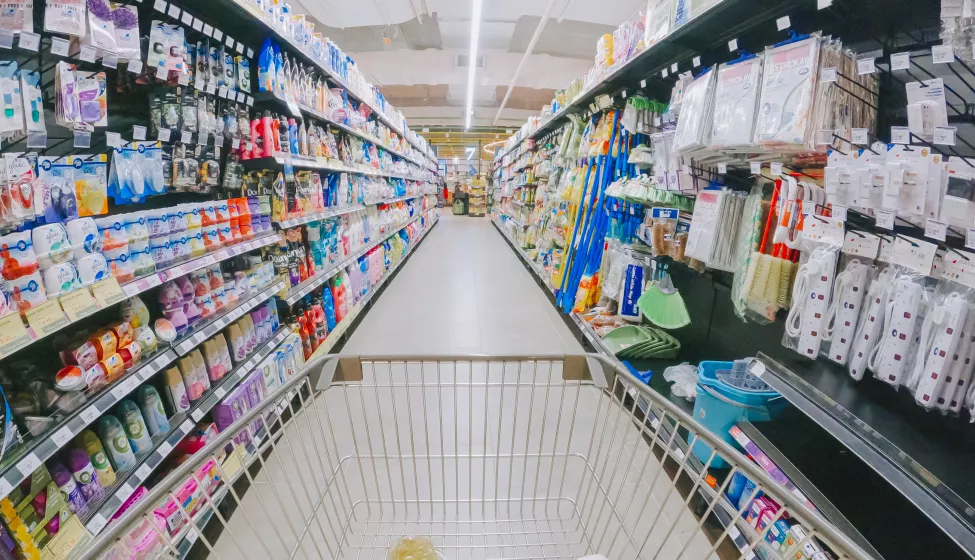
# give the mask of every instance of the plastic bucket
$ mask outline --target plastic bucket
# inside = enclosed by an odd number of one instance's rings
[[[697,395],[694,405],[694,416],[697,421],[717,436],[730,444],[735,444],[728,430],[740,421],[759,422],[772,420],[788,407],[788,402],[777,392],[769,388],[761,391],[761,387],[766,385],[749,373],[749,378],[724,375],[718,376],[719,372],[732,369],[733,362],[703,361],[698,366],[699,379],[697,385]],[[703,441],[696,441],[692,450],[696,457],[706,464],[710,458],[713,449]],[[711,462],[711,467],[722,468],[729,466],[727,462],[716,456]]]

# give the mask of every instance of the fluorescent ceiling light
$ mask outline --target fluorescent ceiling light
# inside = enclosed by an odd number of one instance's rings
[[[482,0],[473,0],[473,6],[471,26],[471,38],[469,56],[469,63],[466,106],[466,112],[465,129],[470,129],[473,110],[473,104],[474,86],[477,61],[477,54],[482,5]]]
[[[456,165],[459,163],[459,158],[455,156],[453,159],[453,164]]]

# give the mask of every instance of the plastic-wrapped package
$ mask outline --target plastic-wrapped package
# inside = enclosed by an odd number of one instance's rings
[[[870,354],[867,365],[876,378],[895,387],[907,384],[920,346],[920,335],[934,294],[925,277],[917,272],[897,265],[893,265],[894,270],[884,314],[884,320],[877,344]]]
[[[847,364],[860,320],[866,318],[862,312],[866,302],[867,287],[879,271],[873,266],[871,258],[858,255],[852,256],[846,252],[847,248],[845,243],[834,285],[830,304],[826,316],[825,330],[823,338],[822,355],[828,359],[842,366]],[[875,257],[880,238],[870,235],[876,241],[873,251]],[[850,233],[848,237],[856,237],[856,233]]]
[[[141,59],[141,50],[138,20],[138,11],[135,6],[113,3],[111,15],[114,26],[114,30],[116,46],[116,53],[120,59],[137,60]]]
[[[808,243],[804,248],[793,286],[792,299],[793,303],[786,320],[783,345],[796,351],[803,356],[814,360],[818,357],[826,325],[826,317],[836,275],[836,264],[840,250],[840,246],[824,243]]]
[[[718,69],[711,140],[711,147],[717,149],[738,148],[750,146],[752,142],[759,87],[762,71],[762,58],[753,57],[745,60],[732,62],[720,65]]]
[[[44,11],[44,30],[49,32],[62,33],[80,37],[85,37],[87,16],[86,4],[85,0],[47,0]]]
[[[4,4],[4,9],[0,11],[0,29],[13,32],[25,31],[29,32],[33,32],[33,0],[7,0]]]
[[[89,32],[85,39],[86,43],[107,52],[116,53],[118,48],[112,8],[106,0],[87,0]]]
[[[644,45],[648,48],[669,34],[672,20],[673,0],[650,0],[648,4],[646,16],[646,23],[644,33]]]
[[[915,400],[919,406],[928,409],[946,405],[945,394],[946,384],[954,389],[957,384],[958,376],[951,376],[956,356],[966,354],[967,347],[970,343],[971,335],[966,335],[965,326],[970,324],[968,316],[975,291],[953,282],[943,281],[937,288],[929,309],[921,326],[917,353],[906,382],[907,387],[914,392]]]
[[[820,36],[814,35],[808,38],[768,49],[764,54],[763,75],[760,99],[760,109],[755,128],[754,142],[774,149],[787,150],[800,150],[812,144],[814,132],[812,128],[813,101],[819,75]]]

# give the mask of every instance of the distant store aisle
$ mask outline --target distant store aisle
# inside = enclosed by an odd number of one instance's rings
[[[466,353],[503,354],[577,353],[583,350],[545,295],[487,218],[454,216],[446,208],[440,221],[365,316],[343,349],[343,353],[378,354]]]

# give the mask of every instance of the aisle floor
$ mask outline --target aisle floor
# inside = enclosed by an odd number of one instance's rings
[[[212,558],[324,558],[387,559],[387,550],[403,535],[429,535],[448,560],[577,559],[598,549],[612,560],[717,558],[696,519],[646,443],[638,423],[620,417],[630,412],[596,385],[563,381],[561,360],[417,361],[363,363],[363,383],[336,385],[305,402],[274,448],[214,547]],[[579,353],[583,351],[541,289],[488,219],[451,216],[446,213],[358,325],[343,354],[456,354],[525,355]]]
[[[579,353],[583,350],[541,289],[488,219],[453,215],[445,208],[439,222],[365,316],[342,352],[362,354],[502,354]]]

